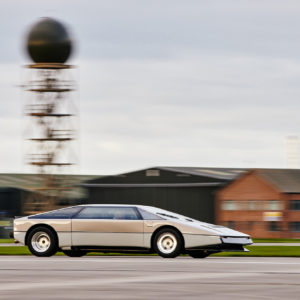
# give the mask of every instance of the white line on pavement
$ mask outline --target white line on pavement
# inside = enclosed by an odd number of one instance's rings
[[[102,286],[133,283],[139,283],[148,282],[152,283],[157,282],[169,282],[189,280],[206,279],[212,279],[241,277],[254,276],[256,277],[262,274],[258,273],[215,273],[206,274],[198,273],[182,273],[180,274],[174,274],[147,276],[143,277],[115,278],[108,278],[86,279],[62,281],[62,280],[51,282],[34,282],[22,283],[20,282],[0,284],[0,291],[17,290],[32,290],[50,288],[71,288],[83,286],[92,286],[96,285],[97,287]]]
[[[297,261],[289,262],[280,262],[256,260],[250,260],[245,261],[238,258],[234,262],[232,258],[229,260],[225,258],[219,258],[216,260],[215,258],[199,259],[200,260],[188,258],[184,259],[163,259],[159,258],[143,259],[132,257],[121,258],[101,257],[94,258],[88,257],[79,259],[77,258],[55,257],[51,258],[38,258],[29,256],[31,257],[24,258],[16,257],[14,258],[0,257],[0,262],[26,262],[31,263],[33,262],[42,264],[45,262],[68,262],[74,264],[78,262],[90,263],[99,263],[108,262],[112,264],[115,263],[141,263],[147,263],[151,264],[155,263],[164,264],[174,264],[179,262],[183,264],[234,264],[254,264],[277,265],[300,265],[300,259],[298,263]]]

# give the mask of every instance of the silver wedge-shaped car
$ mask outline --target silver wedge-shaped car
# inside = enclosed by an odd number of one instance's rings
[[[188,254],[195,258],[203,258],[211,254],[223,251],[247,251],[244,246],[252,244],[251,238],[246,234],[221,226],[206,223],[181,215],[155,207],[136,205],[79,205],[14,219],[14,239],[18,242],[27,245],[32,254],[39,256],[53,256],[58,250],[72,257],[82,256],[89,252],[119,252],[156,253],[165,258],[172,258],[182,254]]]

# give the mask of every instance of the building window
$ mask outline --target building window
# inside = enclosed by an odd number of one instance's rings
[[[249,230],[253,230],[255,223],[254,221],[250,221],[249,220],[248,225]]]
[[[240,222],[235,222],[234,227],[235,225],[235,229],[239,230],[246,231],[250,230],[249,223],[251,222],[245,221],[238,221]]]
[[[276,200],[270,200],[268,203],[268,210],[281,210],[281,208],[280,201]]]
[[[234,229],[235,223],[234,225],[234,221],[228,221],[227,223],[227,227],[233,229]]]
[[[275,221],[272,221],[268,222],[269,231],[274,232],[280,231],[280,229],[279,222]]]
[[[231,200],[226,200],[223,202],[222,209],[225,210],[235,210],[237,209],[235,201]]]
[[[251,210],[255,210],[256,208],[256,201],[250,200],[248,202],[248,209]]]
[[[248,210],[248,205],[247,201],[239,201],[237,204],[237,210]]]
[[[290,225],[290,231],[295,232],[300,232],[300,222],[291,222]]]
[[[250,210],[263,210],[267,209],[265,202],[266,201],[258,200],[254,200],[250,201],[253,203],[251,205],[253,209]]]
[[[300,200],[291,200],[290,203],[290,210],[300,210]]]

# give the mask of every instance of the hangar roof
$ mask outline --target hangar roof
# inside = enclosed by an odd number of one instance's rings
[[[0,188],[15,188],[30,191],[34,191],[43,184],[44,177],[40,174],[29,174],[21,173],[17,174],[13,173],[0,173]],[[57,177],[64,185],[69,187],[73,187],[68,193],[68,197],[81,197],[86,192],[79,187],[81,182],[94,178],[98,178],[101,176],[89,175],[60,175],[54,174],[53,176]]]
[[[232,168],[217,168],[195,167],[155,167],[158,169],[184,173],[199,176],[211,177],[213,178],[227,180],[232,180],[246,171],[248,170],[246,169]]]
[[[86,181],[82,186],[89,187],[153,187],[176,186],[180,187],[189,186],[219,186],[230,182],[242,175],[248,172],[255,172],[280,190],[285,193],[300,193],[300,169],[252,169],[230,168],[189,167],[156,166],[154,167],[112,176],[106,176],[94,178]]]
[[[140,170],[111,176],[107,176],[86,181],[82,186],[89,187],[168,187],[175,186],[179,187],[206,186],[218,186],[234,179],[246,171],[245,169],[225,168],[211,168],[189,167],[166,167],[159,166]]]

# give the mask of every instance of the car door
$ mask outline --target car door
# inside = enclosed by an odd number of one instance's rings
[[[72,218],[72,246],[94,246],[117,247],[143,247],[143,221],[140,216],[140,215],[135,207],[117,206],[87,206]]]

